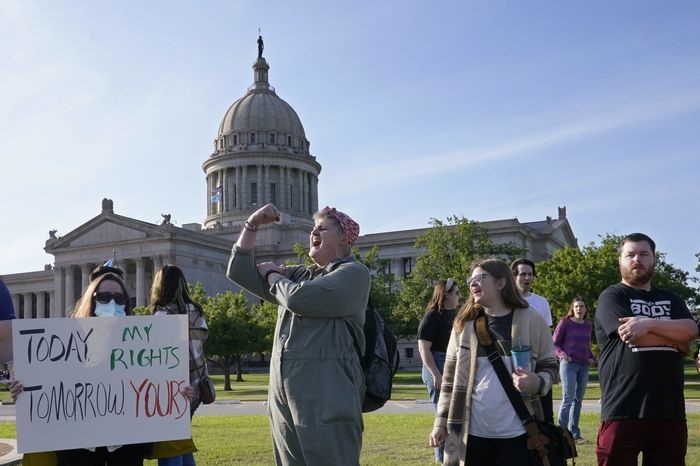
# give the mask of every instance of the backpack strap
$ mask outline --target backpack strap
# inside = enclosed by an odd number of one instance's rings
[[[512,379],[495,345],[491,334],[488,328],[485,315],[481,314],[475,321],[475,328],[479,345],[486,350],[488,358],[492,365],[498,378],[502,385],[513,407],[524,426],[528,435],[528,448],[536,450],[539,453],[543,466],[550,466],[547,449],[544,445],[549,442],[546,436],[542,435],[537,425],[535,420],[530,414],[525,405],[521,394],[517,391],[513,385]]]
[[[374,310],[374,306],[371,298],[368,298],[368,302],[365,311],[365,323],[363,327],[363,331],[365,335],[365,349],[361,349],[356,335],[352,327],[348,321],[344,321],[353,340],[353,343],[358,355],[363,371],[368,368],[373,358],[374,349],[376,345],[377,334],[378,330],[376,320],[373,314]],[[371,321],[368,323],[368,314],[371,316]],[[371,309],[372,313],[367,313],[367,309]],[[367,351],[367,347],[371,349],[371,351]],[[367,338],[371,336],[371,340]]]

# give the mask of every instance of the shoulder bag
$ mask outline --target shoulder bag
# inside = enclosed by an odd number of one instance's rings
[[[198,385],[199,397],[202,404],[210,404],[214,402],[216,398],[216,394],[215,387],[213,382],[209,376],[206,370],[206,361],[205,364],[201,370],[197,369],[199,380]],[[191,345],[189,349],[190,353],[190,358],[192,358],[192,350]]]
[[[544,421],[536,420],[527,409],[521,395],[513,386],[512,379],[494,343],[486,321],[486,317],[482,315],[475,320],[475,327],[479,344],[485,349],[497,375],[512,405],[525,428],[528,436],[527,445],[534,463],[543,466],[567,466],[567,459],[573,459],[571,464],[575,466],[576,448],[572,435],[567,429]]]

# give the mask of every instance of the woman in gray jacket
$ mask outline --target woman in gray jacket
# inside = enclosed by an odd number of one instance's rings
[[[276,465],[359,465],[363,426],[361,407],[364,394],[364,380],[358,354],[354,347],[352,332],[364,348],[364,317],[370,289],[370,274],[365,266],[354,260],[351,249],[359,234],[359,225],[347,215],[328,206],[314,215],[315,224],[309,236],[309,255],[315,264],[310,266],[285,266],[267,262],[256,264],[253,250],[259,228],[278,219],[280,214],[271,203],[252,214],[244,224],[241,234],[233,249],[228,268],[228,277],[237,284],[256,296],[279,305],[271,358],[268,406]]]

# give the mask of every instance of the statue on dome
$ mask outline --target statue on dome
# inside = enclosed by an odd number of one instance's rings
[[[170,225],[171,223],[171,214],[167,213],[169,214],[161,214],[161,216],[163,219],[160,225],[162,226],[165,225]]]
[[[261,35],[259,35],[259,37],[257,41],[258,47],[258,58],[262,58],[262,56],[264,48],[264,44],[263,39]]]
[[[49,231],[49,239],[57,239],[56,232],[57,234],[57,229],[52,229],[50,230]]]

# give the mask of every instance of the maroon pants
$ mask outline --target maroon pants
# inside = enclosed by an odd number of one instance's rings
[[[637,458],[641,452],[643,456],[642,466],[684,466],[687,447],[687,425],[685,420],[624,419],[623,420],[603,421],[600,426],[597,439],[596,453],[599,466],[637,466]]]

